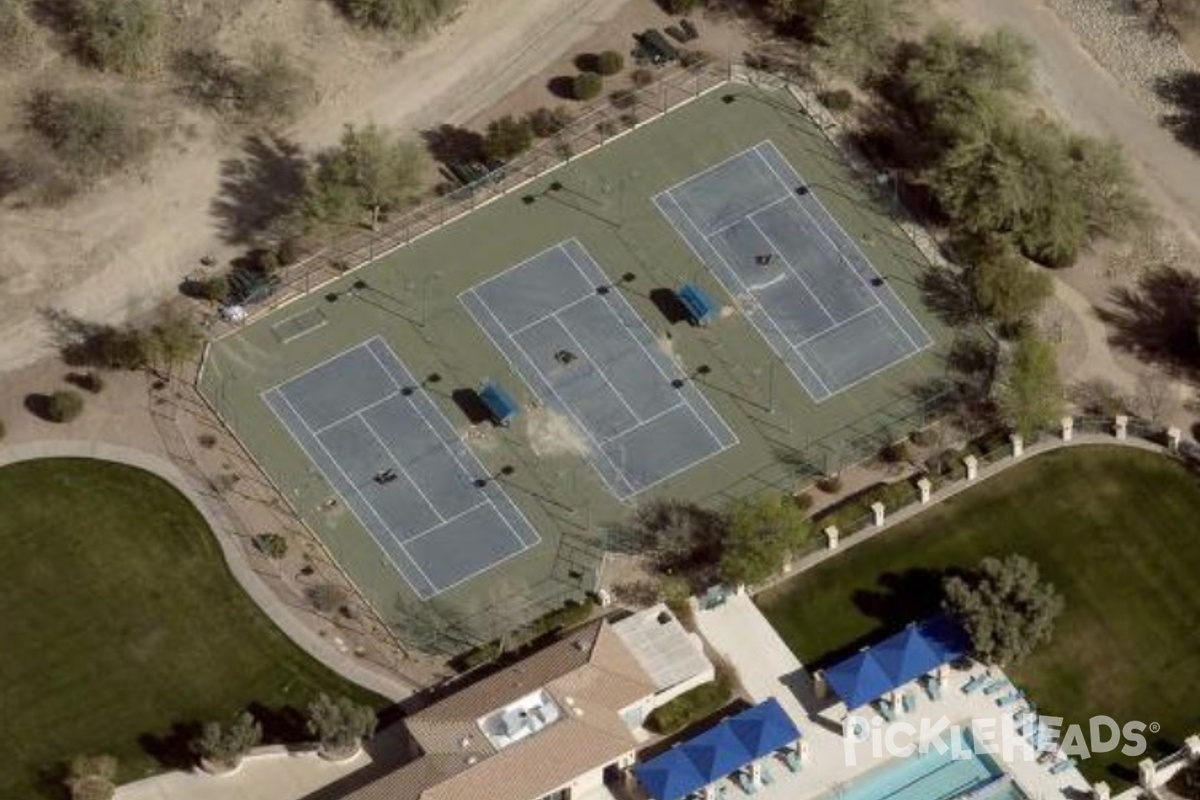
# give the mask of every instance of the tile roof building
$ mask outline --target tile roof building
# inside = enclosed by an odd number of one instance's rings
[[[404,722],[421,755],[393,772],[378,776],[345,795],[345,800],[566,800],[602,783],[606,777],[633,766],[637,744],[634,733],[646,715],[665,700],[659,684],[614,628],[603,619],[583,627],[530,656],[411,715]],[[712,678],[712,667],[700,653],[704,669],[682,684],[673,676],[673,697],[682,685],[696,685]]]

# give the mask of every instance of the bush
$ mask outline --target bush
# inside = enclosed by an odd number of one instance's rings
[[[603,137],[609,137],[614,136],[620,132],[620,126],[616,121],[609,119],[605,119],[598,122],[595,127],[596,132]]]
[[[75,33],[77,47],[82,57],[91,64],[103,70],[111,70],[127,74],[135,73],[147,67],[152,58],[159,27],[158,9],[153,0],[73,0],[70,29]]]
[[[818,100],[827,108],[832,111],[838,112],[847,111],[853,106],[854,100],[852,93],[845,89],[823,91],[818,94]]]
[[[929,427],[913,431],[908,438],[914,446],[921,447],[928,447],[936,445],[940,438],[938,430],[934,427]]]
[[[645,726],[650,730],[663,735],[668,735],[711,715],[729,703],[733,695],[728,681],[720,678],[694,688],[654,710],[645,720]]]
[[[0,63],[17,63],[27,51],[28,44],[32,33],[30,21],[18,0],[0,0]]]
[[[616,109],[625,110],[633,108],[637,103],[637,97],[634,91],[630,89],[618,89],[609,95],[610,102]]]
[[[285,557],[288,551],[288,543],[285,537],[277,533],[263,533],[254,536],[252,540],[254,547],[265,556],[277,561]],[[330,609],[331,610],[342,603],[334,602]]]
[[[67,382],[92,394],[99,394],[105,388],[105,383],[102,376],[93,371],[89,371],[81,373],[69,373],[65,379]]]
[[[344,588],[338,585],[327,583],[322,583],[308,589],[307,596],[314,609],[321,613],[326,614],[332,613],[345,603],[348,598],[348,594]]]
[[[543,107],[536,109],[527,116],[527,120],[534,136],[541,138],[546,138],[557,134],[570,124],[572,118],[570,112],[563,108],[550,109]]]
[[[603,89],[603,81],[600,75],[594,72],[582,72],[574,77],[572,84],[572,95],[576,100],[585,101],[597,98]]]
[[[459,0],[334,0],[335,5],[351,20],[365,27],[371,27],[386,30],[397,30],[408,33],[418,32],[430,26],[459,5]]]
[[[798,509],[803,512],[807,512],[811,509],[815,502],[815,500],[811,494],[804,492],[794,496],[794,502]]]
[[[91,180],[120,169],[144,154],[149,149],[150,134],[136,122],[132,114],[122,105],[96,93],[72,93],[44,90],[35,92],[28,105],[27,125],[74,174],[86,180]]]
[[[529,623],[526,631],[530,639],[535,639],[553,633],[558,633],[576,627],[589,619],[595,608],[595,604],[590,598],[582,601],[569,600],[560,608],[553,610]]]
[[[357,704],[343,695],[333,700],[323,693],[308,706],[308,729],[318,740],[322,754],[339,755],[355,751],[360,745],[362,740],[372,735],[378,722],[375,713],[369,706]]]
[[[47,420],[57,423],[66,423],[75,419],[81,414],[84,404],[83,397],[76,392],[69,390],[60,390],[51,394],[47,400],[45,414]]]
[[[116,788],[115,781],[118,771],[118,764],[115,758],[108,756],[76,756],[70,763],[65,783],[73,800],[109,800],[114,796]]]
[[[644,68],[634,69],[630,76],[631,81],[635,87],[640,88],[646,87],[654,83],[654,74],[649,70]]]
[[[843,484],[842,479],[836,474],[831,476],[824,476],[819,479],[816,484],[819,490],[829,494],[837,494],[842,490]]]
[[[201,299],[217,303],[224,303],[230,295],[230,282],[228,276],[222,274],[210,276],[189,283],[189,295]]]
[[[242,712],[232,724],[226,727],[217,722],[209,722],[204,724],[199,735],[191,743],[192,752],[204,762],[209,762],[223,769],[231,769],[237,766],[245,755],[262,741],[262,727],[250,712]]]
[[[906,440],[903,440],[890,443],[880,450],[880,457],[885,463],[894,464],[899,464],[908,462],[912,457],[911,448]]]
[[[488,158],[503,161],[507,161],[530,148],[534,136],[532,123],[528,117],[516,118],[511,115],[506,115],[488,123],[484,141],[484,151]]]
[[[595,61],[596,72],[603,76],[611,76],[621,72],[624,67],[624,58],[619,52],[612,50],[607,50],[598,54]]]

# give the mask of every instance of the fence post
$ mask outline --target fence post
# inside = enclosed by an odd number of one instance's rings
[[[1010,434],[1010,439],[1012,446],[1012,452],[1013,458],[1019,458],[1023,455],[1024,447],[1023,437],[1019,433],[1015,433]]]
[[[1073,435],[1073,417],[1069,416],[1064,416],[1061,421],[1062,436],[1063,442],[1068,442],[1072,441]]]
[[[1179,449],[1181,437],[1181,430],[1177,427],[1171,427],[1167,429],[1168,447],[1173,452],[1177,452]]]
[[[967,455],[963,460],[967,473],[967,481],[973,481],[977,478],[978,470],[978,459],[973,455]]]
[[[878,501],[871,504],[871,509],[873,514],[875,527],[881,527],[884,523],[886,510],[884,504]]]
[[[833,550],[838,548],[839,544],[839,531],[836,525],[827,526],[823,531],[827,539],[827,543],[828,549]]]
[[[917,482],[917,487],[920,493],[920,502],[923,506],[930,502],[932,489],[932,482],[926,477],[922,477]]]
[[[1155,788],[1157,784],[1156,768],[1156,764],[1153,759],[1148,758],[1141,760],[1138,764],[1139,783],[1142,788],[1149,790]]]
[[[1115,417],[1115,435],[1118,440],[1126,440],[1129,418],[1127,415],[1122,414]]]
[[[1111,790],[1109,786],[1106,782],[1101,781],[1093,785],[1092,790],[1092,797],[1096,800],[1110,800],[1111,796]]]

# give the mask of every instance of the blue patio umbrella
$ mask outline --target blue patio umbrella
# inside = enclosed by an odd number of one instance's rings
[[[734,735],[743,745],[749,756],[744,762],[763,757],[783,748],[793,745],[801,736],[800,731],[775,698],[771,698],[729,719],[726,723]]]
[[[634,767],[635,776],[643,788],[653,800],[679,800],[702,788],[710,782],[701,775],[694,764],[680,748],[676,747],[643,764]]]
[[[871,652],[878,663],[888,675],[894,686],[900,686],[938,667],[946,661],[937,646],[923,636],[918,626],[911,625],[872,648]]]
[[[728,720],[708,730],[680,747],[696,767],[699,773],[711,783],[738,770],[755,757],[735,734]]]
[[[880,664],[872,650],[864,650],[828,669],[825,674],[830,685],[849,709],[859,708],[892,690],[896,686],[887,672]]]

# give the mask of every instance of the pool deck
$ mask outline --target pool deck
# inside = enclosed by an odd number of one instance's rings
[[[850,765],[841,726],[848,710],[834,697],[818,698],[811,678],[748,596],[731,596],[722,606],[696,612],[697,627],[710,646],[733,666],[748,697],[757,702],[774,695],[801,730],[808,749],[808,759],[800,772],[792,773],[780,761],[770,765],[775,782],[759,787],[753,796],[762,800],[809,800],[813,798],[836,797],[852,783],[894,759],[884,755],[873,755],[869,740],[853,748],[854,763]],[[1007,692],[985,695],[980,691],[966,696],[960,688],[974,676],[988,671],[977,664],[969,670],[952,670],[937,702],[917,686],[911,687],[918,695],[917,709],[896,719],[921,729],[923,719],[932,730],[943,717],[951,725],[992,725],[997,732],[1007,712],[997,706],[996,699]],[[1033,758],[1034,750],[1025,740],[1014,736],[1016,758],[1006,759],[998,752],[994,757],[1030,799],[1088,796],[1090,785],[1075,768],[1053,775]],[[884,722],[874,710],[867,707],[856,712],[882,728]],[[727,799],[745,796],[744,792],[730,781],[724,781]],[[909,740],[901,737],[901,746]]]

